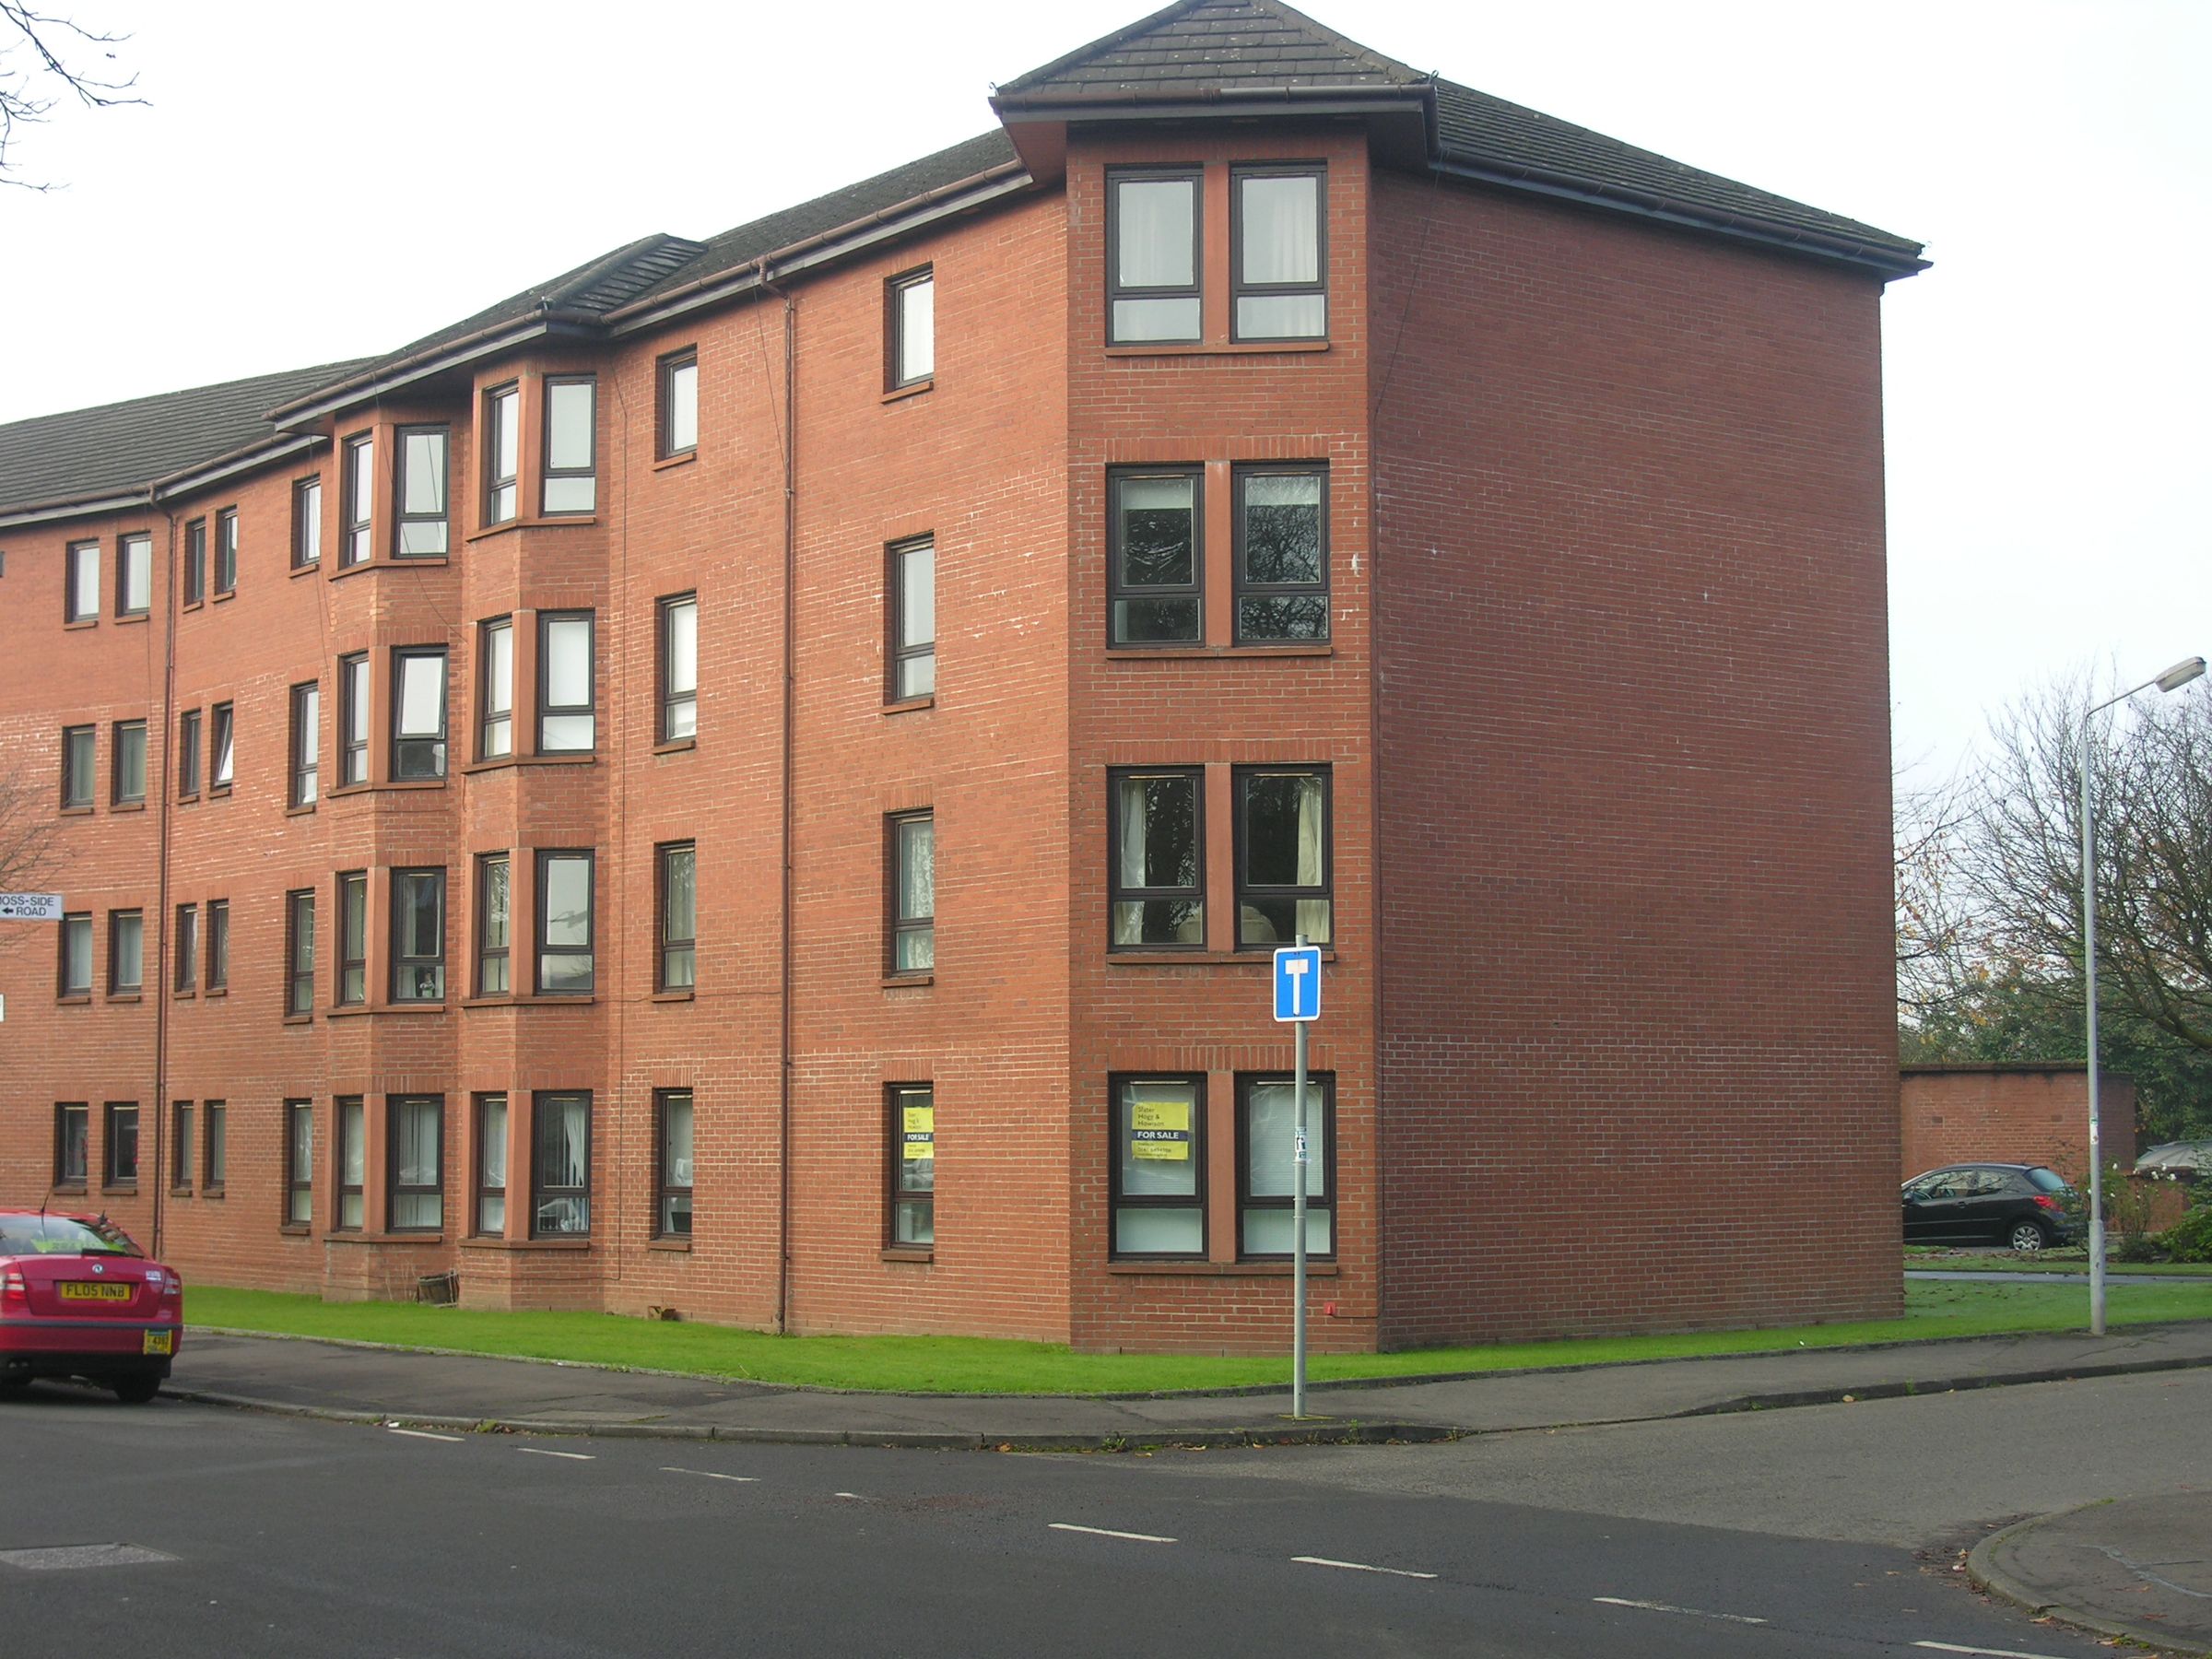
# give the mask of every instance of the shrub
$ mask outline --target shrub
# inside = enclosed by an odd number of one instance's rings
[[[2147,1264],[2163,1262],[2168,1258],[2162,1241],[2164,1235],[2124,1234],[2111,1247],[2112,1259],[2124,1264]]]
[[[2189,1211],[2179,1223],[2160,1236],[2159,1241],[2173,1261],[2183,1263],[2212,1263],[2212,1204],[2199,1203]]]

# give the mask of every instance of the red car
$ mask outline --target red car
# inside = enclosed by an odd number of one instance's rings
[[[182,1286],[174,1270],[150,1261],[129,1237],[104,1218],[0,1208],[0,1394],[16,1392],[35,1377],[76,1376],[112,1388],[124,1403],[150,1401],[168,1374],[183,1331]]]

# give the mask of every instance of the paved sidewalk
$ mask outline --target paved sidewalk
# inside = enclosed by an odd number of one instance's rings
[[[194,1332],[187,1338],[165,1393],[182,1398],[347,1420],[550,1433],[959,1449],[1109,1450],[1145,1445],[1441,1441],[1468,1435],[1636,1421],[2212,1365],[2212,1322],[2122,1329],[2102,1338],[2052,1334],[1617,1365],[1397,1383],[1316,1384],[1309,1393],[1310,1421],[1290,1420],[1288,1392],[1124,1397],[924,1395],[853,1393],[303,1340]],[[2067,1621],[2185,1653],[2212,1654],[2212,1453],[2177,1447],[2176,1476],[2195,1487],[2027,1521],[1983,1541],[1969,1564],[1983,1588]]]

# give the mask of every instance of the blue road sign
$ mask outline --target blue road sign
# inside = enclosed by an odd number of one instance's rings
[[[1315,946],[1277,947],[1273,954],[1274,1018],[1280,1022],[1300,1022],[1318,1019],[1320,1009],[1321,948]]]

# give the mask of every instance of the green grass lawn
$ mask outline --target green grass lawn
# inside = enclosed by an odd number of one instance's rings
[[[187,1292],[187,1320],[195,1326],[372,1343],[845,1389],[958,1394],[1092,1394],[1286,1384],[1288,1358],[1076,1354],[1060,1345],[945,1336],[780,1336],[702,1324],[654,1322],[598,1313],[475,1311],[390,1303],[326,1303],[309,1296],[196,1286]],[[2078,1285],[1919,1282],[1907,1284],[1902,1319],[1781,1329],[1454,1347],[1313,1358],[1309,1374],[1316,1380],[1431,1375],[2087,1327],[2086,1293]],[[2109,1305],[2114,1324],[2212,1318],[2212,1285],[2134,1286]]]

